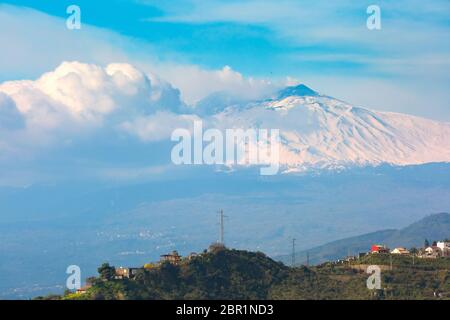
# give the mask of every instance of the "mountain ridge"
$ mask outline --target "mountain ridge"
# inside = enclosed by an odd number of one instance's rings
[[[299,263],[305,263],[308,254],[310,263],[320,263],[331,260],[336,260],[352,254],[354,255],[363,252],[367,252],[372,244],[384,244],[391,248],[396,247],[404,247],[408,248],[421,246],[426,238],[428,241],[438,240],[442,240],[446,238],[450,238],[450,213],[443,212],[441,213],[432,214],[401,229],[391,229],[381,230],[347,238],[337,240],[306,250],[295,253]],[[288,262],[291,256],[288,255],[276,257],[278,260]]]
[[[226,128],[263,128],[280,130],[280,163],[285,173],[326,168],[338,168],[356,166],[377,166],[381,164],[388,164],[400,166],[439,162],[450,163],[450,123],[436,121],[415,116],[392,112],[383,112],[352,105],[325,95],[321,95],[303,85],[282,89],[277,98],[237,106],[233,105],[210,117],[211,127]]]
[[[292,86],[288,86],[279,91],[276,99],[280,100],[291,96],[317,96],[320,94],[307,86],[303,84],[299,84],[299,85]]]

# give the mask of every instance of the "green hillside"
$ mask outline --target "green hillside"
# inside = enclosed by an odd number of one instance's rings
[[[430,241],[450,238],[450,213],[438,213],[426,217],[400,230],[383,230],[335,241],[303,251],[296,252],[296,262],[299,264],[305,264],[309,253],[309,263],[316,264],[343,258],[349,255],[356,255],[361,252],[365,252],[369,251],[372,244],[385,244],[389,247],[404,247],[408,248],[415,247],[422,247],[425,239]],[[287,263],[291,263],[291,255],[277,256],[275,259]]]
[[[364,259],[380,259],[376,261],[365,260],[339,265],[329,263],[309,268],[305,267],[290,268],[271,259],[262,253],[223,249],[213,253],[205,253],[190,259],[184,259],[177,265],[166,262],[150,270],[141,269],[134,279],[113,279],[112,267],[101,267],[99,277],[92,280],[93,286],[84,294],[68,293],[63,296],[54,296],[38,299],[87,299],[92,300],[131,299],[337,299],[450,299],[450,259],[423,260],[418,262],[413,266],[405,260],[394,260],[392,270],[386,269],[387,257],[380,255]],[[382,289],[375,292],[366,288],[367,276],[364,265],[375,262],[383,266],[382,279]],[[442,294],[435,298],[435,292]]]

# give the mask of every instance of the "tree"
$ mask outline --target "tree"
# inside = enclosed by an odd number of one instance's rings
[[[109,265],[109,263],[104,263],[98,268],[98,272],[99,274],[101,279],[106,280],[110,280],[114,278],[115,274],[115,267]]]
[[[65,289],[64,292],[63,296],[67,296],[73,293],[71,290],[67,289]]]
[[[86,280],[86,285],[90,286],[95,284],[97,280],[97,278],[95,277],[88,277]]]
[[[424,247],[426,248],[430,246],[429,243],[428,239],[425,239],[424,243]]]

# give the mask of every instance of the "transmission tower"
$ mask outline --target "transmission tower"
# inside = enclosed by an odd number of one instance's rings
[[[224,215],[223,210],[220,210],[219,213],[219,222],[220,226],[219,243],[223,245],[224,245],[224,218],[225,218],[228,216]]]

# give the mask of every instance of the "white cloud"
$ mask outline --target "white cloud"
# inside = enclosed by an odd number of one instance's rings
[[[84,23],[81,30],[71,31],[66,28],[64,19],[51,16],[35,10],[7,5],[0,5],[0,40],[9,43],[0,50],[0,80],[8,80],[4,75],[10,75],[14,78],[35,77],[49,70],[53,69],[64,61],[80,61],[91,64],[100,65],[106,65],[118,61],[132,64],[145,71],[154,83],[161,82],[160,88],[166,85],[162,79],[154,79],[150,73],[154,72],[180,90],[183,101],[193,103],[216,91],[225,91],[238,96],[246,96],[255,97],[265,94],[266,89],[271,87],[270,81],[262,79],[248,78],[226,66],[217,70],[205,69],[193,64],[178,62],[185,60],[173,53],[167,53],[144,41],[129,38],[110,31],[92,26]],[[160,99],[172,104],[173,96],[164,95]],[[107,108],[108,101],[103,101],[103,106]],[[167,61],[166,56],[171,56],[171,61]],[[158,95],[157,91],[153,91],[152,95]],[[168,91],[161,91],[160,95]]]
[[[17,154],[31,156],[35,151],[44,152],[47,147],[62,145],[72,141],[95,135],[95,131],[112,130],[124,122],[145,117],[160,111],[177,112],[185,107],[179,98],[179,91],[155,75],[147,75],[130,65],[113,63],[105,67],[77,62],[64,62],[54,70],[44,74],[36,80],[25,80],[0,83],[0,130],[2,137],[0,144],[0,157],[13,159]],[[150,129],[148,123],[146,128],[137,127],[148,133]]]
[[[148,19],[152,22],[179,23],[190,24],[227,23],[266,27],[271,38],[279,44],[291,49],[300,46],[307,50],[286,50],[285,60],[290,61],[293,66],[313,67],[303,72],[302,79],[322,76],[327,82],[333,82],[339,85],[350,78],[351,82],[357,82],[363,78],[366,83],[373,81],[373,87],[388,87],[387,91],[379,92],[379,96],[389,97],[389,107],[398,111],[404,110],[409,105],[400,105],[420,86],[441,97],[441,104],[450,98],[444,87],[450,83],[448,70],[450,63],[450,30],[448,26],[448,17],[450,13],[450,4],[447,0],[426,1],[414,0],[380,1],[382,16],[382,30],[373,33],[366,28],[367,8],[373,2],[348,0],[338,1],[313,1],[270,0],[262,2],[256,0],[244,1],[209,1],[187,0],[177,3],[146,0],[142,2],[159,8],[162,12],[160,16]],[[449,117],[450,113],[442,108],[436,112],[425,110],[429,97],[418,97],[417,106],[411,111],[423,115],[425,111],[430,116],[440,119],[443,111],[445,117]],[[355,89],[349,100],[354,103],[362,95]],[[325,78],[321,71],[321,62],[327,71]],[[326,69],[330,65],[340,67],[335,71]],[[445,83],[436,90],[436,83]],[[363,103],[371,103],[370,99],[365,99]],[[355,71],[351,67],[347,65],[356,66]],[[377,85],[381,82],[385,82],[383,86]],[[396,90],[395,95],[389,93]]]
[[[9,129],[16,127],[21,130],[21,145],[31,148],[55,144],[93,134],[94,131],[102,129],[118,129],[131,134],[146,142],[163,140],[170,137],[171,132],[177,127],[190,128],[194,120],[199,119],[180,99],[180,91],[154,73],[145,73],[127,63],[111,63],[105,67],[75,61],[63,63],[53,70],[45,73],[36,80],[22,80],[0,83],[0,118],[2,126]],[[273,92],[275,87],[272,83],[261,80],[247,79],[227,66],[218,71],[204,71],[194,67],[190,68],[196,72],[194,76],[192,72],[184,78],[184,67],[178,67],[171,70],[177,70],[180,75],[177,79],[185,79],[188,86],[204,84],[202,91],[192,90],[194,95],[202,96],[212,91],[221,90],[227,94],[246,99],[253,99]]]
[[[164,15],[161,19],[168,21],[193,23],[224,22],[251,24],[264,24],[273,30],[289,46],[300,44],[325,44],[328,49],[322,53],[310,52],[288,53],[286,57],[294,65],[341,63],[353,63],[364,65],[369,75],[341,72],[324,75],[320,72],[296,74],[305,83],[322,92],[345,98],[349,102],[370,106],[376,105],[371,94],[360,93],[376,87],[379,100],[376,107],[396,111],[405,111],[438,119],[450,117],[449,110],[445,102],[449,100],[448,83],[449,30],[438,25],[450,11],[450,6],[447,1],[428,2],[414,1],[407,7],[404,2],[382,3],[382,9],[393,13],[396,19],[386,19],[381,33],[370,33],[358,25],[365,26],[365,17],[364,3],[346,6],[349,2],[334,3],[319,1],[308,6],[288,1],[265,2],[263,6],[253,1],[244,3],[230,2],[193,2],[189,7],[193,9],[182,14],[178,10],[181,6],[159,1],[152,4],[163,9]],[[179,54],[158,49],[146,42],[129,38],[107,30],[84,24],[81,30],[71,31],[66,28],[64,19],[53,17],[35,10],[0,4],[0,41],[9,43],[0,50],[0,80],[34,78],[66,61],[79,61],[103,66],[118,61],[132,64],[146,72],[152,83],[156,83],[150,74],[154,72],[180,90],[181,99],[189,104],[193,104],[216,92],[222,92],[231,96],[235,100],[265,98],[282,84],[272,80],[247,77],[227,66],[217,69],[206,69],[189,63]],[[152,90],[152,97],[165,93],[159,99],[171,105],[175,95],[165,95],[166,90]],[[417,88],[428,91],[431,95],[415,95],[413,102],[408,103],[412,93],[417,92]],[[38,121],[59,122],[48,114],[43,113]],[[400,75],[401,77],[376,78],[378,73]],[[332,50],[334,44],[351,51],[337,52]],[[353,91],[353,84],[359,84],[361,80],[366,84]],[[419,5],[424,14],[416,17]],[[428,107],[430,98],[435,102],[432,109]],[[364,50],[351,50],[363,46]],[[426,15],[433,15],[432,22]],[[343,14],[335,16],[336,10]],[[342,88],[342,94],[336,87]]]
[[[157,112],[156,114],[143,117],[138,117],[130,121],[123,122],[119,127],[126,132],[136,136],[141,140],[145,142],[151,142],[170,139],[172,133],[175,129],[180,128],[186,129],[192,131],[193,122],[201,119],[195,115],[181,115],[168,112]]]
[[[32,123],[38,126],[50,127],[57,126],[60,119],[69,117],[73,122],[88,123],[100,123],[105,116],[117,112],[124,111],[129,114],[136,113],[152,113],[160,109],[177,110],[182,104],[179,98],[179,91],[152,75],[155,83],[151,81],[149,77],[129,64],[110,64],[104,68],[96,65],[77,62],[64,62],[53,71],[47,72],[35,81],[28,80],[18,81],[11,81],[0,84],[0,91],[9,96],[23,115]]]
[[[256,99],[268,96],[281,86],[281,83],[274,82],[269,79],[265,79],[250,77],[246,77],[229,66],[225,66],[217,70],[207,70],[194,65],[160,64],[149,66],[142,65],[143,70],[152,70],[171,83],[176,87],[180,89],[183,101],[189,104],[194,104],[213,93],[220,92],[226,92],[238,98],[245,99]]]
[[[9,96],[5,94],[0,92],[0,130],[15,130],[20,129],[24,127],[24,120],[21,114],[17,108],[13,100]]]

